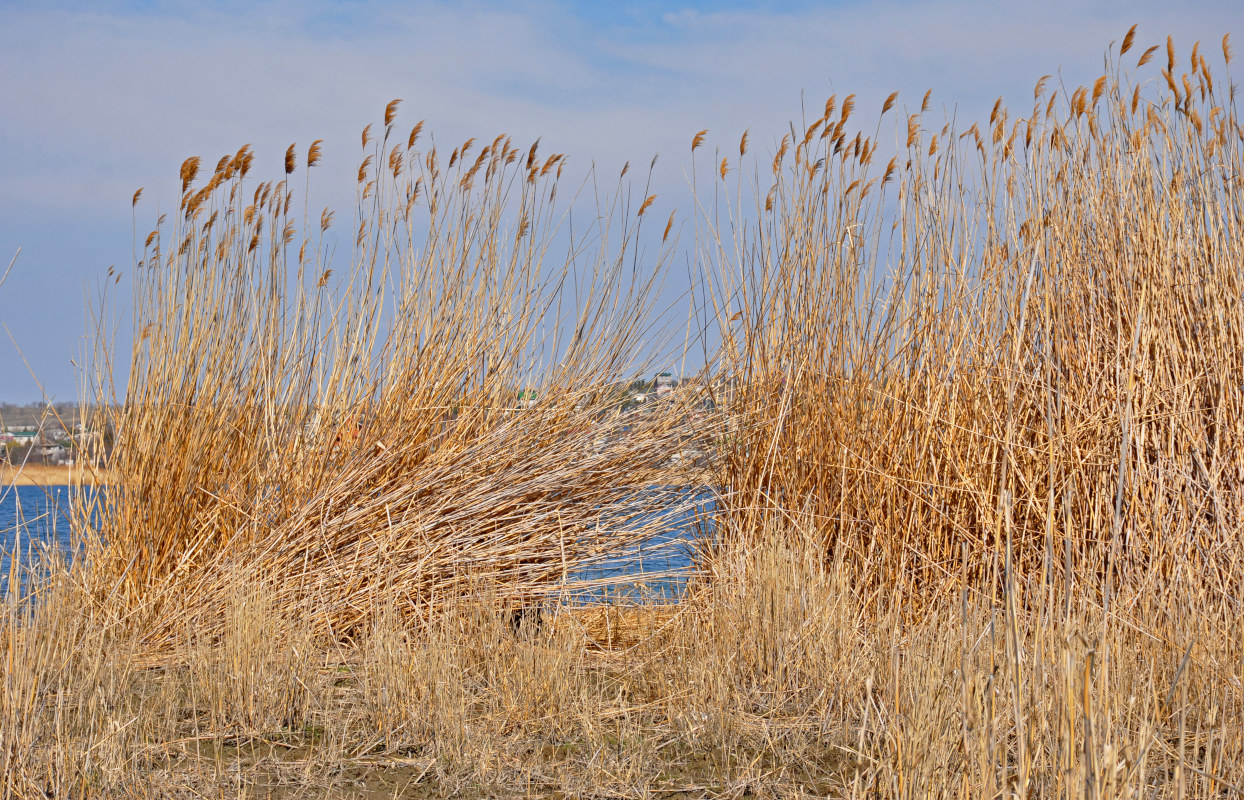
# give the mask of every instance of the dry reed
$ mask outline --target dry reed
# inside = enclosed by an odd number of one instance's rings
[[[753,198],[745,134],[738,164],[712,163],[711,184],[698,183],[697,256],[711,280],[721,347],[706,379],[722,410],[715,538],[679,605],[558,610],[515,627],[509,609],[560,584],[569,568],[617,545],[593,533],[603,514],[663,474],[652,464],[694,431],[677,416],[635,419],[629,435],[602,449],[582,430],[646,336],[654,283],[622,281],[650,196],[616,240],[601,229],[599,257],[570,314],[555,305],[568,267],[546,265],[559,158],[515,150],[505,138],[455,149],[443,174],[436,155],[390,145],[396,103],[387,107],[383,134],[365,131],[351,269],[334,284],[316,238],[292,255],[286,186],[263,184],[242,198],[250,151],[223,159],[207,189],[192,189],[196,163],[185,168],[185,224],[151,236],[138,283],[138,336],[126,402],[115,407],[118,487],[105,495],[89,568],[47,574],[39,604],[8,598],[1,627],[0,766],[3,796],[419,796],[446,795],[1217,798],[1244,793],[1244,631],[1239,622],[1240,343],[1240,128],[1228,78],[1216,82],[1199,49],[1183,76],[1168,38],[1165,80],[1144,82],[1118,67],[1093,84],[1050,96],[1039,81],[1031,114],[1015,119],[1002,104],[964,132],[924,121],[930,98],[895,122],[906,152],[883,153],[879,136],[848,128],[856,98],[829,99],[822,118],[791,128]],[[542,338],[545,317],[575,319],[571,340]],[[537,374],[542,399],[520,414],[511,405]],[[423,246],[408,213],[429,211]],[[1112,60],[1136,47],[1134,28]]]
[[[1233,604],[1241,586],[1242,367],[1240,184],[1242,137],[1228,80],[1216,83],[1197,57],[1187,89],[1150,82],[1118,66],[1089,86],[1050,96],[1039,82],[1032,111],[1013,117],[998,101],[989,120],[961,132],[914,114],[907,123],[906,145],[880,174],[870,160],[877,146],[843,128],[849,105],[812,123],[802,141],[777,153],[769,190],[747,202],[724,183],[704,206],[730,212],[738,238],[723,241],[701,226],[701,260],[718,264],[722,370],[734,377],[733,444],[725,459],[724,494],[743,530],[800,513],[814,520],[830,557],[841,556],[878,584],[903,585],[921,597],[960,590],[965,548],[968,581],[987,580],[1000,598],[1007,570],[1090,595],[1107,607],[1122,581],[1163,593],[1206,591]]]
[[[646,321],[666,249],[639,273],[631,268],[641,217],[654,197],[628,219],[622,194],[596,199],[597,224],[573,233],[570,258],[555,264],[548,257],[560,229],[554,154],[540,167],[533,144],[524,169],[507,136],[498,136],[468,163],[464,144],[456,169],[441,172],[436,147],[424,152],[388,145],[397,103],[388,105],[382,139],[365,134],[351,266],[336,280],[323,252],[332,213],[322,213],[319,231],[300,234],[289,183],[246,181],[253,157],[248,147],[222,159],[206,184],[195,190],[199,158],[182,166],[183,207],[171,226],[153,231],[136,269],[134,345],[124,397],[110,398],[108,374],[93,383],[118,442],[110,466],[116,483],[81,513],[96,544],[86,589],[110,615],[148,626],[153,645],[172,642],[182,629],[220,626],[222,602],[243,571],[273,586],[279,608],[313,621],[319,633],[346,637],[369,621],[377,592],[393,593],[404,614],[425,614],[486,575],[502,582],[505,603],[538,602],[589,562],[649,535],[630,520],[645,512],[636,490],[663,479],[669,456],[695,437],[676,398],[662,414],[619,417],[619,386],[641,368]],[[515,402],[523,388],[541,397],[534,405]],[[297,160],[292,145],[284,159],[286,175]],[[308,154],[308,165],[319,158],[318,141]]]

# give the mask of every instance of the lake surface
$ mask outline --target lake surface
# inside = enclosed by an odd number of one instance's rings
[[[715,506],[714,492],[704,487],[669,486],[649,488],[638,493],[631,509],[621,510],[600,521],[604,529],[614,528],[621,533],[640,527],[651,528],[655,532],[638,545],[597,559],[571,576],[572,580],[597,582],[596,589],[572,591],[567,599],[576,602],[599,602],[610,598],[661,601],[675,599],[686,585],[697,539],[711,534],[708,521]],[[55,546],[62,554],[70,552],[69,510],[71,491],[94,491],[63,486],[44,487],[10,486],[0,488],[0,596],[6,595],[13,551],[20,546],[19,568],[38,563],[40,554]]]
[[[694,553],[699,541],[712,535],[711,518],[716,506],[715,493],[707,487],[666,486],[650,488],[636,494],[634,513],[623,511],[601,521],[602,527],[613,525],[622,533],[642,527],[652,529],[655,533],[635,546],[601,559],[573,574],[572,580],[602,581],[611,585],[571,592],[569,600],[580,602],[598,602],[609,599],[668,601],[680,596],[692,571]]]
[[[69,516],[71,491],[94,491],[90,489],[77,489],[67,486],[55,486],[47,487],[10,485],[0,488],[0,596],[6,594],[14,550],[20,550],[18,567],[27,567],[38,562],[40,554],[54,548],[66,555],[70,550],[70,531]]]

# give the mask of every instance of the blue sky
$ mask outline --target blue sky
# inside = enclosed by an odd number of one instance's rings
[[[424,119],[440,143],[508,131],[517,142],[542,137],[546,152],[567,152],[575,170],[595,163],[607,172],[662,154],[654,180],[663,197],[685,196],[689,138],[702,127],[732,146],[749,127],[756,147],[773,148],[804,100],[813,108],[832,92],[857,92],[861,119],[870,118],[891,90],[913,105],[932,87],[935,109],[963,120],[985,115],[999,94],[1017,109],[1030,103],[1032,85],[1044,73],[1057,73],[1072,88],[1100,75],[1105,49],[1138,22],[1138,44],[1158,43],[1170,32],[1184,53],[1199,39],[1216,46],[1224,33],[1244,34],[1244,7],[1238,0],[1030,2],[963,0],[839,2],[331,2],[6,2],[0,14],[0,272],[19,246],[23,250],[0,296],[0,327],[0,401],[35,401],[42,390],[28,374],[23,355],[51,397],[73,400],[84,329],[84,297],[93,294],[111,264],[127,271],[131,260],[131,194],[145,186],[137,227],[147,231],[159,212],[176,204],[178,164],[191,154],[209,161],[252,142],[259,172],[275,174],[286,145],[325,138],[325,158],[313,200],[349,211],[360,128],[379,117],[387,100],[402,97],[401,121]]]

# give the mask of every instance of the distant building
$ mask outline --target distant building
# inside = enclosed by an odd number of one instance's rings
[[[57,444],[46,444],[38,447],[38,453],[40,458],[45,464],[60,465],[65,464],[69,458],[69,451],[63,445]]]
[[[673,377],[672,373],[664,372],[657,375],[654,382],[656,398],[661,398],[665,397],[672,393],[677,386],[677,380]]]

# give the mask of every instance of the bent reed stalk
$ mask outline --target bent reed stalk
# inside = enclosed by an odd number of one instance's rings
[[[1217,798],[1244,792],[1244,629],[1239,622],[1240,536],[1241,127],[1230,87],[1197,46],[1182,76],[1171,39],[1159,80],[1134,78],[1163,48],[1136,53],[1133,27],[1092,86],[1051,92],[1039,81],[1032,112],[1016,119],[1001,104],[966,132],[927,121],[929,95],[898,124],[895,152],[854,126],[855,96],[831,100],[750,170],[748,137],[715,153],[709,181],[696,174],[696,249],[714,310],[699,336],[721,340],[701,382],[721,413],[693,427],[681,414],[633,418],[628,435],[601,449],[582,428],[646,342],[666,249],[649,279],[629,280],[639,219],[607,206],[589,286],[565,312],[571,261],[549,263],[560,164],[499,140],[457,148],[446,162],[414,150],[422,126],[397,139],[392,104],[359,172],[359,220],[351,270],[334,285],[318,238],[287,234],[289,187],[263,184],[240,200],[250,150],[223,159],[205,188],[194,189],[197,161],[184,168],[183,228],[149,238],[138,283],[138,333],[126,402],[113,407],[118,485],[103,494],[88,566],[48,574],[45,603],[7,602],[0,638],[7,669],[0,699],[0,771],[6,796],[234,794],[356,796],[682,793],[686,796]],[[560,610],[539,626],[511,626],[511,608],[560,585],[564,569],[616,544],[593,526],[634,489],[663,477],[653,460],[686,437],[716,444],[714,534],[681,603]],[[509,407],[539,375],[541,401],[521,414]],[[702,131],[691,140],[695,160],[710,141]],[[881,118],[903,107],[889,96]]]
[[[541,158],[536,145],[520,150],[504,134],[474,151],[471,139],[445,159],[436,147],[417,149],[422,123],[399,137],[391,106],[378,138],[364,130],[351,261],[339,278],[326,263],[325,236],[334,215],[325,209],[315,230],[298,232],[312,214],[293,212],[296,149],[286,152],[284,180],[254,182],[249,146],[221,159],[205,185],[197,186],[199,158],[184,162],[180,214],[148,236],[135,272],[135,335],[126,395],[115,403],[95,386],[117,441],[110,467],[117,480],[83,516],[94,519],[89,593],[113,616],[141,618],[155,640],[169,641],[182,628],[219,625],[219,602],[236,580],[271,582],[280,607],[312,622],[318,633],[346,636],[367,623],[381,594],[412,614],[426,614],[481,579],[499,579],[509,603],[535,602],[564,583],[587,562],[651,535],[637,519],[655,503],[681,502],[672,495],[637,506],[637,491],[662,480],[661,466],[692,435],[676,398],[664,414],[619,419],[619,384],[643,367],[644,328],[667,249],[650,250],[643,270],[632,269],[644,218],[627,210],[621,184],[613,197],[594,198],[594,223],[559,240],[561,154]],[[515,405],[523,389],[540,397],[532,408]],[[570,253],[558,263],[548,257],[555,243]],[[309,166],[320,158],[318,142],[307,153]]]

